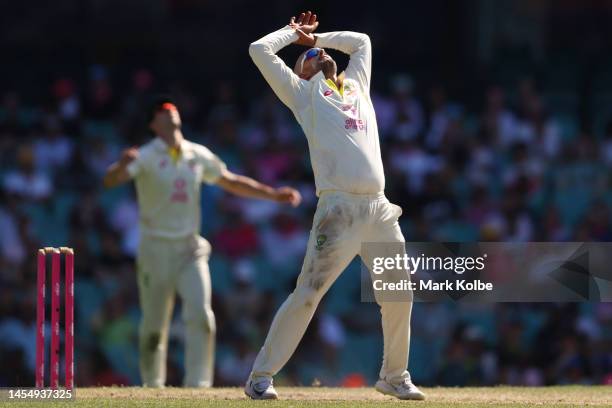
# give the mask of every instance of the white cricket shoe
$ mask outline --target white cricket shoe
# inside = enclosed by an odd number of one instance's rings
[[[278,399],[278,395],[273,385],[273,381],[271,377],[261,377],[254,379],[250,378],[245,385],[244,391],[246,395],[252,399],[265,400],[274,399]]]
[[[425,400],[425,394],[419,390],[417,386],[414,385],[409,377],[398,384],[392,384],[382,379],[378,380],[375,385],[375,389],[382,394],[393,396],[402,400]]]

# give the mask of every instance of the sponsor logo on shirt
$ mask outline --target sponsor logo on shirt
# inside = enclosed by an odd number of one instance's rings
[[[159,163],[159,168],[162,169],[166,167],[168,162],[167,163],[167,159],[162,159]]]
[[[171,196],[171,202],[184,203],[188,202],[188,194],[186,190],[186,183],[185,179],[181,178],[177,178],[174,182],[173,187],[174,185],[174,190]]]
[[[327,90],[325,90],[323,94],[326,98],[327,97],[333,94],[333,91],[329,89]]]
[[[367,125],[365,120],[359,119],[349,118],[345,120],[345,129],[352,131],[365,130],[367,129]]]

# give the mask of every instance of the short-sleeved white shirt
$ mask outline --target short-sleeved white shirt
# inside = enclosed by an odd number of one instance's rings
[[[201,183],[213,184],[217,182],[226,166],[220,159],[204,146],[184,140],[180,143],[181,152],[176,161],[172,159],[167,144],[157,137],[139,149],[139,157],[128,165],[127,171],[135,181],[140,213],[140,234],[165,238],[181,238],[194,234],[199,234],[201,214],[200,203],[200,193]]]

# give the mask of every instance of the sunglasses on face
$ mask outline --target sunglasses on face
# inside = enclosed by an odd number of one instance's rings
[[[306,61],[319,55],[321,48],[312,48],[306,52],[305,56],[304,61]]]

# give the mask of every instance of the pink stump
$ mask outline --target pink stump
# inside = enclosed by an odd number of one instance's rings
[[[37,296],[36,341],[36,370],[35,374],[36,388],[44,388],[45,334],[45,291],[46,269],[46,258],[44,249],[38,250],[37,265]]]
[[[52,389],[57,389],[59,386],[59,327],[60,297],[60,252],[55,248],[52,253],[52,271],[51,282],[52,286],[51,299],[51,328],[51,342],[50,365],[50,385]]]
[[[72,249],[67,249],[65,256],[65,340],[65,387],[68,389],[74,389],[74,253]]]

